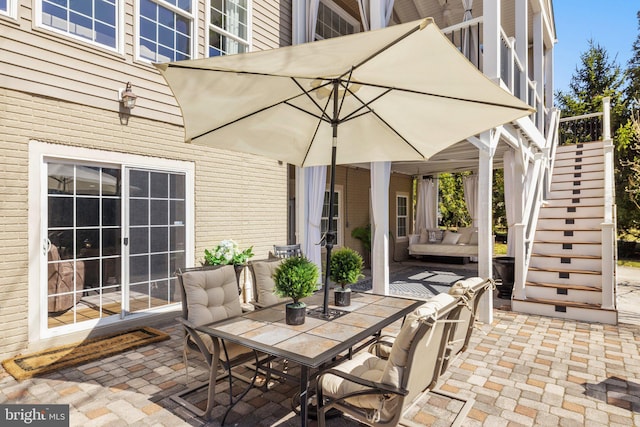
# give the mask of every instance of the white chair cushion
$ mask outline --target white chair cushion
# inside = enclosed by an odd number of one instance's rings
[[[363,352],[356,355],[353,359],[345,361],[334,369],[351,374],[360,378],[378,382],[381,380],[386,361],[366,352]],[[350,393],[365,389],[367,388],[334,375],[327,374],[322,377],[320,384],[326,396],[335,398]],[[348,403],[361,408],[376,409],[380,408],[381,397],[378,395],[361,396],[353,397],[346,400]]]
[[[265,306],[275,304],[287,300],[287,298],[280,298],[274,294],[275,282],[273,278],[275,271],[282,263],[283,259],[276,259],[274,260],[256,261],[251,263],[253,271],[253,280],[255,280],[254,288],[256,292],[255,299],[261,306]]]
[[[446,293],[442,293],[432,297],[426,302],[412,313],[407,316],[399,333],[395,340],[383,371],[382,382],[396,387],[400,387],[400,381],[407,363],[408,352],[411,343],[420,324],[421,318],[433,315],[437,315],[437,311],[448,304],[455,301],[454,297]]]

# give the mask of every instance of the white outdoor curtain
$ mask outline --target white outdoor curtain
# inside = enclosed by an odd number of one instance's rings
[[[358,0],[358,4],[359,8],[364,31],[368,31],[371,29],[370,10],[370,0]],[[385,26],[388,25],[393,10],[394,0],[383,0],[385,10],[384,12],[385,22]]]
[[[472,27],[468,29],[463,30],[462,37],[462,52],[474,65],[478,66],[478,59],[477,42],[478,38],[477,29]],[[463,22],[469,21],[473,19],[472,10],[473,0],[462,0],[463,6],[465,11],[463,17]]]
[[[307,220],[305,224],[303,254],[311,261],[317,265],[320,272],[322,272],[322,257],[320,241],[321,239],[321,220],[326,184],[326,166],[315,166],[311,167],[300,168],[305,175],[305,187]],[[307,42],[313,42],[315,39],[318,9],[320,0],[306,0],[307,18],[305,35]],[[318,279],[321,284],[323,274],[320,274]]]
[[[305,227],[305,235],[304,246],[302,249],[303,254],[311,261],[317,265],[320,271],[322,271],[322,260],[320,240],[321,240],[321,220],[326,184],[326,178],[327,166],[317,166],[302,168],[305,174],[305,180],[306,186],[305,193],[307,196],[307,206],[308,218]]]
[[[467,208],[470,215],[472,219],[472,226],[477,228],[478,216],[477,208],[478,206],[477,200],[478,188],[478,175],[474,174],[463,177],[463,183],[464,197]]]
[[[425,179],[421,179],[418,181],[416,214],[415,233],[419,233],[424,229],[435,229],[437,226],[437,215],[436,211],[437,201],[437,191],[435,181],[430,178]]]
[[[516,196],[514,193],[514,188],[515,180],[520,178],[516,176],[515,156],[513,151],[509,150],[505,152],[503,157],[504,177],[504,191],[505,207],[508,230],[507,233],[507,256],[511,257],[515,257],[515,236],[512,230],[516,220]]]
[[[316,28],[318,11],[319,5],[320,0],[306,0],[306,12],[307,10],[306,19],[306,34],[307,42],[311,42],[315,41]]]

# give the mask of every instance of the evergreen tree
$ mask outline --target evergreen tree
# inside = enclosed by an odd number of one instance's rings
[[[640,106],[640,10],[637,14],[638,24],[638,36],[632,45],[633,57],[628,61],[627,76],[628,84],[625,93],[628,104],[632,110],[637,110]]]
[[[602,99],[607,96],[611,98],[611,126],[615,131],[626,119],[625,115],[626,107],[623,96],[624,75],[615,60],[610,60],[606,49],[594,41],[589,39],[589,46],[587,51],[581,54],[580,59],[581,63],[576,68],[569,85],[568,92],[559,91],[556,95],[556,102],[561,111],[563,117],[569,117],[598,112],[602,111]]]

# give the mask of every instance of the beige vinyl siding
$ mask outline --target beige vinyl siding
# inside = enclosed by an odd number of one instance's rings
[[[253,0],[253,50],[262,50],[291,45],[292,29],[292,2],[284,0],[275,0],[257,1]]]
[[[390,260],[400,260],[408,258],[408,239],[398,241],[397,236],[397,194],[401,193],[408,196],[407,217],[407,233],[411,235],[411,230],[413,214],[413,205],[411,199],[413,184],[413,177],[400,174],[392,174],[390,182],[389,197],[389,229],[393,236],[390,240]]]
[[[342,220],[343,227],[344,245],[354,249],[365,255],[363,246],[360,240],[351,237],[352,231],[356,228],[365,226],[370,223],[370,171],[366,169],[356,167],[338,166],[336,170],[336,185],[342,186],[343,195]],[[390,180],[389,197],[389,228],[395,236],[396,224],[396,193],[400,192],[412,195],[413,177],[401,174],[392,173]],[[395,249],[396,259],[406,259],[408,243],[405,241],[397,243]],[[408,218],[413,218],[413,210],[410,196]],[[390,247],[390,258],[394,255],[394,248]],[[329,171],[326,178],[329,180]]]
[[[182,127],[132,116],[127,123],[123,125],[115,112],[0,88],[0,103],[3,113],[0,117],[1,126],[4,130],[0,147],[2,177],[0,183],[0,231],[0,267],[3,272],[0,282],[0,322],[4,325],[0,353],[1,359],[26,351],[28,327],[27,316],[29,304],[38,304],[38,301],[28,301],[29,276],[28,237],[30,233],[39,233],[39,229],[28,229],[28,155],[29,141],[34,140],[122,153],[123,160],[128,153],[134,154],[195,162],[195,259],[190,261],[199,266],[204,249],[216,245],[221,239],[236,239],[242,248],[253,245],[257,257],[266,257],[269,250],[275,242],[286,241],[287,215],[286,165],[280,165],[277,161],[192,145],[184,143]]]
[[[0,56],[0,86],[6,88],[59,99],[70,102],[87,105],[106,110],[119,111],[120,105],[117,99],[117,90],[130,81],[138,98],[135,109],[131,111],[132,115],[179,125],[183,124],[179,109],[169,89],[160,75],[152,64],[135,60],[136,30],[134,1],[125,1],[124,10],[124,30],[123,45],[120,53],[39,27],[35,20],[35,0],[30,1],[22,0],[19,4],[19,17],[17,21],[7,18],[1,19],[3,52]],[[253,38],[254,50],[268,49],[291,44],[291,2],[283,0],[253,1]],[[204,44],[206,27],[205,0],[199,0],[196,19],[198,57],[204,56],[205,48]]]

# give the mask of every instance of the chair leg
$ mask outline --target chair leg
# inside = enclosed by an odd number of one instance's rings
[[[438,395],[451,399],[456,400],[463,403],[463,405],[456,415],[450,427],[460,427],[463,423],[472,407],[475,402],[475,399],[464,399],[451,393],[439,390],[431,390],[427,393],[432,393]],[[399,425],[409,427],[417,427],[421,425],[403,417],[399,422]]]

